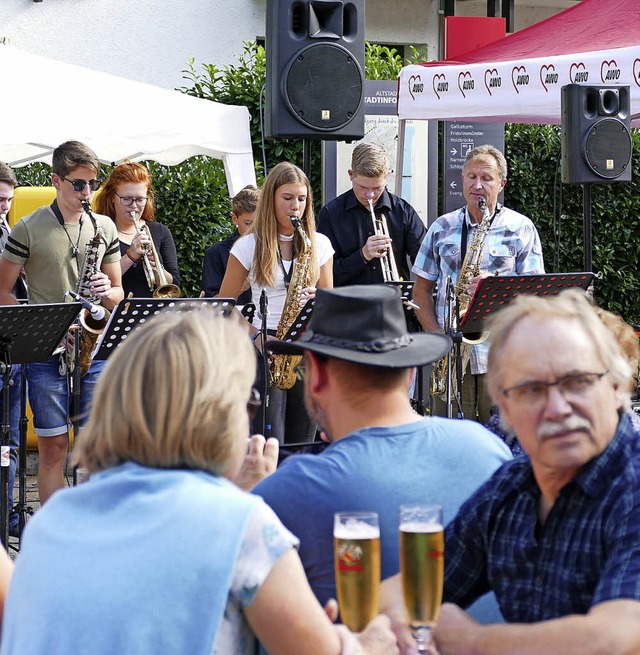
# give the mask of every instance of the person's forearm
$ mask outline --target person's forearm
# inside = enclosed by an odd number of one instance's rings
[[[442,330],[438,324],[436,319],[432,293],[415,286],[414,291],[413,301],[417,306],[415,310],[416,315],[420,323],[425,331],[441,332]]]
[[[631,655],[640,652],[640,633],[639,614],[640,602],[623,600],[603,603],[595,607],[586,615],[573,615],[532,624],[500,624],[484,626],[478,624],[459,608],[449,604],[443,606],[438,623],[434,631],[434,636],[440,655],[604,655]]]

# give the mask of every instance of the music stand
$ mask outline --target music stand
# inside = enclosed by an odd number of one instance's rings
[[[107,324],[95,347],[93,359],[106,360],[119,344],[124,341],[135,329],[163,311],[186,312],[209,306],[219,311],[222,316],[229,316],[235,307],[235,301],[231,298],[126,298],[115,307]]]
[[[10,437],[9,410],[9,384],[12,364],[25,364],[48,361],[82,308],[79,303],[54,303],[34,305],[9,305],[0,307],[0,365],[4,381],[2,393],[3,406],[2,417],[2,425],[0,429],[1,443],[0,536],[6,548],[8,544],[8,521],[10,510],[7,506],[9,493]],[[20,431],[20,452],[26,449],[26,429]],[[26,509],[20,512],[20,534],[24,525]],[[27,409],[21,406],[22,417]]]
[[[586,291],[593,281],[594,274],[589,272],[574,272],[570,273],[541,274],[533,275],[514,275],[486,277],[480,281],[470,302],[468,310],[460,323],[460,330],[464,336],[480,334],[486,329],[487,321],[490,315],[509,304],[520,294],[544,296],[554,296],[564,289],[573,288],[578,288]]]

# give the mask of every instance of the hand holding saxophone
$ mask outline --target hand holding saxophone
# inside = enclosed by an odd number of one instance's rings
[[[101,271],[98,271],[91,276],[89,287],[93,295],[99,298],[107,297],[110,295],[112,287],[110,277]]]
[[[299,307],[302,308],[311,299],[315,298],[316,292],[316,286],[310,286],[302,289],[298,295],[298,299]]]

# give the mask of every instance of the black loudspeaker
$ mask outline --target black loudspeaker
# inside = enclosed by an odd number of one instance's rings
[[[562,161],[562,181],[566,183],[602,183],[631,180],[631,168],[632,144],[630,130],[630,86],[590,86],[571,84],[561,87],[562,122],[561,127]]]
[[[364,0],[335,1],[331,0],[268,0],[266,27],[266,136],[270,138],[296,138],[330,140],[348,140],[361,139],[364,135]]]

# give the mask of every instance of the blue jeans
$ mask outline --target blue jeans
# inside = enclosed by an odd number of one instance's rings
[[[46,362],[29,364],[27,368],[27,372],[29,399],[34,417],[34,430],[39,437],[48,437],[60,435],[68,432],[73,418],[71,414],[71,398],[67,375],[61,375],[59,371],[59,357],[56,355]],[[107,361],[93,361],[88,372],[81,380],[81,389],[79,419],[80,427],[86,422],[95,386]]]

